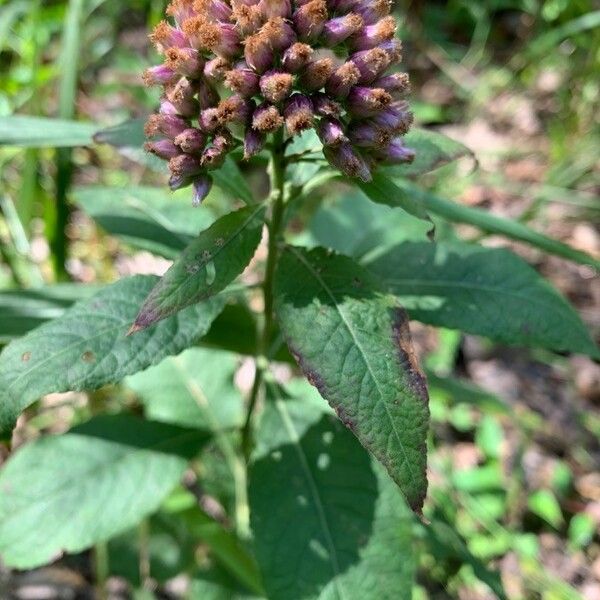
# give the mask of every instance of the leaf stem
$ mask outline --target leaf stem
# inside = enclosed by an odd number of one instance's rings
[[[273,281],[278,258],[279,241],[282,235],[286,200],[285,185],[285,144],[282,130],[276,134],[271,150],[271,156],[269,170],[271,189],[270,201],[272,206],[271,218],[268,227],[268,252],[265,276],[263,284],[264,308],[264,319],[262,332],[259,338],[256,357],[256,368],[254,380],[249,400],[246,419],[242,432],[242,448],[247,463],[252,449],[252,418],[263,384],[265,373],[268,368],[268,353],[271,342],[274,322],[273,299]]]

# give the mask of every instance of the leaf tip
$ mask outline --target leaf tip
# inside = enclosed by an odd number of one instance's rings
[[[136,321],[130,328],[126,333],[126,337],[129,337],[143,330],[147,327],[140,324]]]

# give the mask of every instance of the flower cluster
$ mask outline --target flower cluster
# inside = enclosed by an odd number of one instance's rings
[[[171,174],[170,187],[175,189],[194,184],[196,203],[201,202],[211,188],[210,171],[221,166],[230,151],[242,142],[246,160],[261,151],[268,135],[283,127],[290,137],[314,127],[323,144],[326,160],[346,175],[369,181],[377,164],[392,164],[411,161],[415,154],[403,144],[402,137],[411,125],[412,117],[404,97],[409,88],[408,75],[392,70],[401,61],[401,43],[395,38],[396,22],[390,14],[392,0],[173,0],[166,11],[175,23],[160,22],[150,37],[164,59],[163,64],[148,69],[143,76],[147,84],[163,86],[164,90],[159,113],[151,116],[146,126],[147,150],[168,161]]]

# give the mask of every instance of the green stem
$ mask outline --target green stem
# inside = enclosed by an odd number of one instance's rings
[[[262,389],[266,370],[268,369],[268,354],[272,339],[274,320],[273,303],[274,305],[273,286],[274,276],[278,258],[279,244],[283,229],[285,206],[285,145],[282,131],[276,135],[271,151],[271,157],[269,171],[271,186],[271,198],[272,212],[269,224],[268,253],[265,277],[263,285],[264,307],[264,319],[262,332],[259,338],[256,359],[256,371],[248,406],[246,419],[242,433],[242,446],[246,462],[248,462],[252,447],[252,439],[251,430],[253,413]]]
[[[109,563],[108,546],[106,542],[98,542],[94,548],[95,580],[96,592],[98,600],[106,600],[108,597],[106,585],[109,575]]]

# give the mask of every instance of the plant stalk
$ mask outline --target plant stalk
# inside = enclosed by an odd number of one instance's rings
[[[246,419],[242,433],[242,448],[247,463],[252,449],[252,417],[263,386],[265,373],[268,368],[268,355],[272,339],[274,320],[274,302],[273,285],[279,250],[279,244],[283,230],[285,206],[286,202],[285,193],[285,145],[282,131],[275,136],[271,151],[269,170],[271,189],[270,201],[272,208],[271,218],[268,227],[268,252],[264,282],[263,281],[264,315],[262,332],[259,336],[256,358],[256,368],[254,380],[249,400]]]

